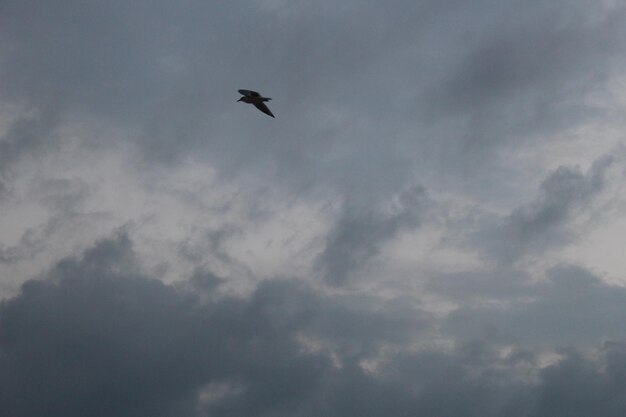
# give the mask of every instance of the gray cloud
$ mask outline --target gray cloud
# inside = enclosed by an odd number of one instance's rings
[[[531,202],[514,210],[502,221],[486,229],[478,239],[485,247],[489,255],[498,262],[505,264],[511,263],[527,253],[536,253],[565,244],[577,238],[566,225],[572,216],[585,210],[593,201],[594,197],[602,191],[606,184],[605,178],[607,171],[614,162],[614,157],[606,156],[595,161],[586,174],[581,172],[580,168],[561,166],[547,176],[541,185],[537,197]]]
[[[22,158],[27,155],[31,156],[36,155],[43,150],[50,149],[51,143],[56,144],[54,133],[55,129],[59,124],[58,113],[54,111],[50,111],[39,115],[20,117],[11,123],[5,134],[0,139],[0,178],[7,177],[10,173],[10,168],[18,161]]]
[[[573,217],[590,213],[597,197],[607,186],[607,177],[609,170],[617,161],[613,156],[605,156],[596,160],[585,173],[578,167],[561,166],[547,175],[540,185],[537,195],[529,202],[511,211],[509,215],[501,217],[489,215],[468,222],[479,229],[462,238],[461,248],[482,254],[488,262],[477,269],[451,273],[435,273],[428,280],[427,288],[464,305],[479,305],[483,302],[500,304],[514,300],[522,305],[545,291],[544,284],[536,285],[536,278],[517,266],[517,262],[527,256],[540,259],[548,251],[565,247],[583,238],[572,224]],[[531,310],[535,310],[536,305],[532,305]]]
[[[429,118],[460,117],[466,130],[457,140],[467,141],[463,150],[472,154],[541,132],[570,128],[588,117],[598,116],[598,112],[584,101],[585,95],[592,91],[606,93],[605,83],[616,68],[623,67],[624,48],[620,40],[624,30],[619,22],[626,11],[622,6],[606,14],[597,4],[585,1],[571,2],[565,11],[562,4],[537,1],[531,3],[509,2],[484,13],[483,22],[476,18],[480,27],[466,28],[467,37],[462,44],[466,49],[458,52],[459,59],[446,67],[443,78],[431,88],[431,99],[426,107]]]
[[[541,416],[567,415],[582,416],[597,413],[608,416],[618,416],[624,404],[624,381],[621,375],[624,370],[624,345],[620,343],[607,343],[602,355],[598,361],[594,361],[572,352],[568,353],[565,359],[557,365],[549,367],[542,372],[542,381],[539,392],[537,404],[532,415]]]
[[[55,108],[71,120],[109,120],[117,126],[133,126],[143,133],[129,139],[142,147],[145,155],[170,164],[187,155],[208,160],[233,176],[250,170],[299,187],[321,183],[341,185],[343,176],[347,187],[379,183],[405,186],[414,158],[427,170],[443,162],[447,168],[443,175],[463,176],[465,166],[492,168],[490,148],[504,146],[542,125],[581,120],[581,107],[563,102],[581,102],[587,92],[602,88],[607,77],[622,63],[622,9],[603,15],[596,3],[581,1],[563,4],[505,2],[496,6],[486,1],[460,7],[457,0],[435,4],[398,1],[391,7],[382,2],[338,8],[327,2],[272,8],[258,1],[244,6],[234,3],[205,5],[191,0],[174,7],[165,2],[138,2],[133,5],[83,3],[67,0],[53,6],[41,1],[5,2],[3,36],[5,67],[1,75],[5,101],[27,101],[41,111]],[[228,104],[240,87],[261,89],[274,97],[278,117],[294,123],[263,123],[258,118],[238,116],[248,108]],[[585,106],[584,114],[596,114]]]
[[[11,415],[24,416],[46,413],[50,415],[81,415],[87,412],[96,415],[132,415],[147,413],[155,415],[196,415],[196,393],[206,384],[213,382],[231,382],[245,386],[245,397],[236,402],[259,412],[300,403],[310,390],[316,390],[324,374],[332,371],[329,356],[303,353],[295,338],[301,332],[327,337],[332,342],[338,342],[336,326],[344,319],[349,332],[342,335],[352,343],[393,342],[409,328],[419,324],[411,320],[405,324],[361,308],[353,313],[332,299],[316,294],[306,287],[279,281],[262,285],[250,299],[223,298],[208,304],[200,304],[199,300],[142,275],[127,237],[121,234],[117,239],[103,241],[79,258],[62,260],[42,281],[32,281],[25,284],[20,295],[3,303],[0,315],[0,359],[1,379],[0,410]],[[213,290],[214,286],[199,285],[196,290]],[[363,351],[351,349],[351,355],[364,355]],[[369,324],[354,327],[359,322]]]
[[[617,415],[623,408],[624,346],[610,340],[623,340],[623,288],[608,284],[588,269],[561,263],[552,252],[578,239],[580,215],[598,216],[590,210],[606,190],[612,158],[599,158],[588,171],[548,161],[568,159],[585,166],[609,148],[605,132],[585,133],[598,148],[585,147],[573,140],[563,149],[563,137],[619,116],[620,92],[607,89],[626,70],[624,5],[593,1],[423,1],[319,2],[261,0],[252,2],[152,1],[121,2],[6,0],[0,4],[0,110],[0,182],[1,241],[0,264],[3,282],[23,282],[40,262],[21,268],[30,259],[45,253],[50,270],[24,284],[21,292],[0,306],[0,414],[15,416],[51,415],[262,416],[364,415],[491,416]],[[418,256],[441,269],[424,276],[406,270],[404,260],[385,269],[381,286],[405,285],[373,294],[359,285],[360,273],[386,253],[380,249],[407,232]],[[275,269],[257,248],[272,239],[268,218],[289,235],[312,236],[293,254],[308,254],[291,269],[298,278],[259,280],[259,270]],[[275,121],[236,103],[238,87],[256,89],[274,98]],[[549,173],[533,197],[518,198],[529,165]],[[71,251],[126,223],[128,232],[79,254]],[[508,215],[488,215],[480,208],[467,206],[491,200]],[[169,285],[152,278],[155,263],[178,283]],[[459,249],[479,255],[471,268],[455,258]],[[545,368],[542,355],[560,346],[560,360]],[[250,294],[234,296],[231,280],[251,285]],[[560,265],[545,272],[525,269],[527,257],[541,265]],[[307,208],[285,214],[279,198]],[[545,152],[535,165],[521,160]],[[403,247],[399,258],[408,257],[414,248]],[[326,204],[341,209],[314,213]],[[402,298],[385,298],[408,287]],[[214,189],[223,201],[208,201]],[[529,201],[514,209],[510,201]]]
[[[427,208],[427,195],[422,187],[418,186],[409,189],[397,196],[394,206],[385,213],[369,207],[353,206],[349,201],[345,206],[340,218],[327,238],[325,249],[318,259],[318,266],[321,270],[326,281],[334,285],[344,284],[350,275],[378,252],[381,244],[395,236],[398,232],[415,228],[419,223],[420,217]]]
[[[626,293],[622,287],[605,283],[590,272],[580,267],[574,266],[562,265],[549,269],[547,282],[532,283],[528,280],[520,280],[509,286],[509,293],[492,298],[493,303],[482,303],[472,300],[452,313],[447,320],[449,329],[465,338],[470,338],[477,335],[495,340],[500,343],[510,343],[524,345],[592,346],[602,340],[621,340],[626,336],[622,324],[626,317],[623,307],[626,303]],[[497,277],[504,282],[508,282],[505,271]],[[482,300],[489,300],[491,294],[487,293]]]
[[[82,227],[90,220],[95,221],[101,220],[103,214],[98,212],[84,213],[81,207],[91,191],[89,185],[79,179],[52,179],[38,178],[37,184],[32,191],[32,198],[46,208],[46,218],[38,225],[26,228],[16,243],[8,246],[0,245],[0,263],[9,263],[24,260],[33,260],[39,253],[44,252],[54,237],[60,234],[65,229],[77,228]]]
[[[306,336],[311,340],[326,340],[331,346],[366,342],[400,346],[408,341],[405,335],[419,336],[422,325],[414,320],[399,322],[374,303],[346,303],[346,299],[325,296],[306,285],[283,281],[270,281],[262,284],[249,298],[219,298],[203,302],[189,293],[143,276],[128,238],[123,234],[114,239],[102,241],[79,258],[62,260],[43,280],[27,282],[18,296],[2,303],[0,314],[0,411],[15,416],[54,415],[130,415],[185,416],[280,415],[404,415],[535,416],[567,414],[571,409],[585,416],[590,410],[603,411],[602,415],[616,415],[622,400],[622,371],[626,366],[623,346],[612,342],[599,351],[599,359],[583,359],[575,350],[562,351],[563,360],[538,372],[538,382],[528,379],[528,371],[537,366],[533,351],[514,350],[503,358],[487,343],[463,343],[447,353],[428,350],[412,353],[385,353],[376,372],[367,372],[358,365],[363,359],[376,358],[383,350],[340,349],[333,351],[340,363],[335,365],[328,350],[304,351],[297,338]],[[602,305],[594,295],[622,300],[624,295],[575,270],[555,270],[549,294],[552,298],[565,300],[553,310],[592,295],[587,305]],[[563,278],[578,285],[564,294]],[[203,290],[215,291],[213,284]]]

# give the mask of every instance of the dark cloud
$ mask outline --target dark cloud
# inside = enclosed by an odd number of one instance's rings
[[[551,170],[533,199],[517,196],[528,165],[516,156],[538,154],[537,144],[563,161],[556,143],[584,124],[613,118],[620,92],[607,91],[612,79],[625,73],[625,6],[594,1],[379,1],[361,2],[247,1],[76,1],[5,0],[0,3],[0,108],[10,110],[0,118],[0,210],[22,220],[0,244],[0,273],[17,273],[23,263],[45,251],[54,262],[67,254],[72,236],[91,242],[105,230],[127,223],[143,244],[141,255],[172,271],[179,283],[168,285],[150,277],[126,234],[100,242],[83,254],[65,258],[0,306],[0,414],[14,416],[150,416],[376,416],[380,415],[479,416],[617,415],[624,405],[624,346],[610,340],[623,340],[625,292],[581,267],[560,265],[550,253],[580,237],[577,221],[606,189],[611,158],[599,158],[587,172],[575,166],[548,167],[551,154],[542,156],[538,169]],[[381,254],[383,246],[406,232],[419,233],[442,227],[455,228],[430,247],[478,252],[480,265],[468,270],[445,258],[446,268],[406,284],[425,291],[388,299],[398,288],[376,295],[359,286],[359,274]],[[298,278],[259,282],[254,261],[244,262],[234,237],[253,236],[267,219],[283,221],[279,198],[312,207],[333,206],[314,219],[285,220],[282,229],[302,227],[313,236],[300,253],[322,252],[298,272]],[[251,88],[273,97],[274,121],[236,102],[238,88]],[[597,155],[568,142],[568,158],[584,166]],[[528,259],[555,266],[543,281],[521,263]],[[248,295],[232,296],[228,279],[257,284]],[[487,215],[482,208],[463,205],[492,200],[509,215]],[[171,249],[172,266],[151,245],[155,238]],[[558,361],[545,368],[543,354],[564,345]],[[104,202],[115,213],[108,224],[95,214]],[[209,202],[201,196],[213,192],[242,196]],[[202,167],[181,179],[174,174],[194,165]],[[506,208],[509,201],[530,201],[516,209]],[[24,282],[25,277],[8,275],[3,280]],[[88,161],[94,161],[103,172],[91,172]],[[190,279],[176,275],[185,267]],[[421,310],[428,303],[438,314]]]
[[[1,179],[0,181],[0,203],[7,199],[10,194],[10,189],[8,189],[7,185]]]
[[[578,167],[561,166],[552,172],[542,181],[537,194],[530,202],[513,210],[505,217],[487,216],[477,221],[479,230],[463,238],[462,248],[484,254],[489,263],[477,269],[451,273],[435,273],[428,281],[428,288],[463,305],[479,304],[483,302],[499,304],[513,300],[521,306],[538,296],[546,289],[545,284],[537,284],[537,280],[526,271],[515,266],[517,261],[527,256],[540,257],[550,250],[562,248],[580,239],[576,228],[572,226],[572,220],[591,211],[597,197],[607,186],[608,170],[617,162],[613,156],[605,156],[596,160],[585,173]],[[570,272],[577,274],[573,268]],[[532,310],[537,311],[534,304]]]
[[[397,196],[392,207],[385,211],[369,207],[353,206],[349,201],[344,208],[341,216],[327,238],[325,249],[318,259],[318,266],[321,270],[326,281],[334,285],[340,285],[345,283],[350,274],[362,266],[379,251],[381,244],[395,236],[398,232],[415,228],[419,223],[420,217],[427,208],[428,198],[423,187],[418,186],[408,189]]]
[[[537,197],[530,203],[514,210],[499,224],[486,228],[477,239],[486,248],[488,255],[500,263],[508,264],[529,253],[538,253],[567,243],[578,238],[568,226],[568,221],[573,216],[583,211],[593,203],[593,199],[603,190],[606,184],[605,176],[615,159],[611,156],[605,156],[595,161],[587,172],[583,173],[578,167],[561,166],[547,176],[542,183]]]
[[[166,41],[172,25],[164,18],[168,11],[162,4],[150,9],[145,2],[129,7],[121,7],[123,3],[113,2],[105,5],[92,2],[63,1],[54,5],[36,0],[24,2],[10,1],[3,2],[3,48],[6,61],[2,74],[3,79],[12,83],[3,83],[2,91],[5,95],[38,107],[49,108],[56,107],[65,111],[89,113],[114,114],[121,117],[128,111],[137,111],[139,104],[150,100],[154,93],[161,92],[158,76],[161,68],[158,62],[167,45]]]
[[[43,150],[48,150],[56,144],[55,128],[59,126],[58,113],[54,111],[48,111],[37,115],[20,117],[11,122],[6,132],[0,139],[0,179],[7,177],[10,173],[10,168],[18,161],[27,156],[33,157]]]
[[[467,166],[492,165],[490,148],[505,145],[542,125],[581,120],[581,106],[587,116],[595,113],[580,103],[588,92],[602,89],[608,76],[620,66],[623,49],[622,8],[607,13],[594,2],[582,1],[555,4],[511,1],[495,5],[487,0],[461,6],[457,0],[437,3],[395,1],[391,7],[385,1],[338,7],[328,2],[274,7],[268,2],[206,4],[191,0],[179,4],[139,1],[131,6],[115,2],[103,4],[65,0],[53,6],[36,0],[3,2],[3,48],[2,95],[5,101],[27,103],[44,113],[54,108],[65,116],[62,120],[107,121],[116,127],[133,126],[138,134],[128,139],[141,146],[144,155],[171,164],[188,155],[210,161],[231,176],[251,171],[298,188],[324,183],[344,188],[377,184],[403,188],[416,160],[427,170],[445,164],[443,175],[462,175]],[[278,120],[271,123],[251,115],[249,109],[234,103],[237,88],[256,88],[272,96]]]
[[[555,366],[551,366],[542,371],[537,404],[532,415],[544,417],[558,415],[584,416],[597,413],[608,416],[619,416],[625,403],[624,388],[624,380],[621,376],[625,369],[624,354],[624,345],[620,343],[607,343],[599,360],[594,361],[574,352],[568,352],[564,360]]]
[[[469,339],[475,335],[495,339],[500,342],[528,345],[591,346],[602,340],[622,340],[626,335],[621,324],[626,318],[623,307],[626,303],[626,293],[622,287],[605,283],[596,276],[581,267],[562,265],[548,270],[547,282],[516,281],[507,294],[494,297],[487,292],[483,297],[484,303],[476,302],[474,297],[464,299],[467,304],[453,312],[447,320],[450,331]],[[502,281],[508,282],[504,271],[499,277]]]
[[[405,324],[362,309],[353,313],[333,299],[316,294],[309,288],[285,282],[263,284],[250,299],[224,298],[202,305],[197,298],[143,276],[133,254],[130,241],[124,234],[116,239],[103,241],[79,258],[62,260],[43,280],[25,283],[19,296],[3,303],[0,315],[0,356],[1,380],[0,409],[4,415],[26,416],[44,413],[48,415],[134,415],[138,414],[167,415],[197,415],[196,395],[204,385],[214,382],[242,384],[246,395],[231,407],[248,407],[259,412],[298,405],[310,392],[317,389],[325,373],[332,372],[329,356],[303,352],[295,337],[301,332],[322,336],[337,343],[334,319],[347,320],[345,337],[352,343],[391,342],[418,323],[411,320]],[[214,285],[196,285],[197,291],[214,290]],[[363,355],[363,351],[352,349],[351,355]],[[196,277],[194,283],[207,280]]]
[[[451,58],[443,70],[443,76],[431,87],[428,104],[424,108],[429,119],[456,118],[464,132],[453,130],[450,140],[466,142],[460,147],[468,157],[490,156],[489,150],[541,133],[570,128],[588,119],[599,115],[598,110],[584,100],[592,90],[595,94],[608,94],[606,81],[624,65],[624,46],[619,40],[624,34],[624,28],[619,22],[626,12],[622,6],[609,12],[596,3],[585,1],[570,2],[566,9],[560,3],[536,1],[530,3],[507,2],[484,13],[482,19],[473,15],[464,28],[466,37],[460,43],[465,50],[457,50],[458,59]],[[470,13],[486,5],[476,4],[476,9],[470,8],[461,13]]]
[[[123,233],[114,239],[102,241],[79,258],[64,259],[41,280],[27,282],[19,295],[2,303],[0,316],[0,412],[14,416],[143,415],[170,416],[301,415],[345,415],[514,416],[585,415],[592,411],[615,416],[623,403],[625,351],[620,343],[607,343],[596,359],[587,359],[573,349],[562,351],[560,361],[539,371],[537,357],[531,350],[515,349],[503,356],[489,341],[464,342],[447,351],[429,349],[412,352],[387,348],[407,346],[417,338],[430,337],[425,324],[435,319],[416,311],[399,315],[376,301],[324,295],[303,282],[265,281],[250,297],[205,299],[145,277],[139,267],[129,240]],[[519,316],[535,323],[560,311],[571,319],[580,308],[606,306],[608,311],[624,299],[623,294],[579,270],[563,269],[553,272],[551,282],[542,288],[548,295],[533,308],[540,312],[555,302],[544,317]],[[196,283],[207,280],[196,276],[192,282],[197,292],[215,292],[215,277],[208,275],[209,286]],[[376,363],[370,371],[361,364],[368,360]]]

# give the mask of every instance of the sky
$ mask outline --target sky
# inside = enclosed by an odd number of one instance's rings
[[[350,416],[496,417],[621,416],[626,405],[626,284],[623,237],[626,233],[626,3],[618,0],[378,0],[86,1],[0,0],[0,415],[31,416],[279,417]],[[238,89],[251,89],[273,98],[269,105],[275,120],[239,100]]]

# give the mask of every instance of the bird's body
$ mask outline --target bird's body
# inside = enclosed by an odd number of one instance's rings
[[[241,101],[247,103],[252,104],[258,109],[264,113],[274,118],[275,117],[269,109],[264,103],[271,100],[271,98],[263,97],[257,92],[250,90],[241,89],[237,91],[244,96],[237,101]]]

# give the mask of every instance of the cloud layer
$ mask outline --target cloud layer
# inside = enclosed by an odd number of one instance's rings
[[[441,416],[452,415],[488,416],[513,415],[526,416],[620,414],[624,399],[625,346],[621,343],[605,343],[592,358],[572,349],[560,351],[556,362],[537,371],[538,355],[531,350],[518,348],[499,352],[497,340],[457,342],[445,350],[433,345],[415,349],[413,343],[424,336],[434,337],[436,319],[419,309],[400,309],[353,297],[325,295],[308,285],[284,281],[267,281],[248,297],[215,297],[219,287],[203,285],[200,278],[178,288],[143,276],[127,236],[123,235],[100,242],[80,257],[62,260],[41,281],[25,283],[19,296],[2,303],[0,319],[0,411],[16,416],[49,415],[136,415],[231,416],[253,413],[261,415],[380,415],[384,414]],[[563,333],[563,326],[577,316],[587,317],[594,331],[595,320],[619,327],[625,314],[617,311],[626,301],[625,291],[610,288],[584,271],[555,270],[550,287],[542,289],[539,301],[522,308],[482,309],[485,316],[508,322],[505,327],[532,332]],[[452,316],[453,323],[461,318],[481,320],[480,314],[464,311]],[[603,305],[605,309],[589,316],[580,299],[587,299],[588,306]],[[578,274],[576,287],[565,288],[565,282]],[[466,323],[462,330],[478,335]],[[604,319],[614,313],[613,321]],[[547,337],[535,334],[543,342]]]
[[[621,250],[624,233],[626,62],[624,5],[614,1],[426,1],[314,2],[271,0],[208,2],[192,0],[126,2],[7,0],[0,2],[0,380],[0,414],[15,416],[55,415],[262,416],[364,415],[493,416],[617,415],[624,408],[624,263]],[[237,102],[240,87],[271,95],[275,120]]]

